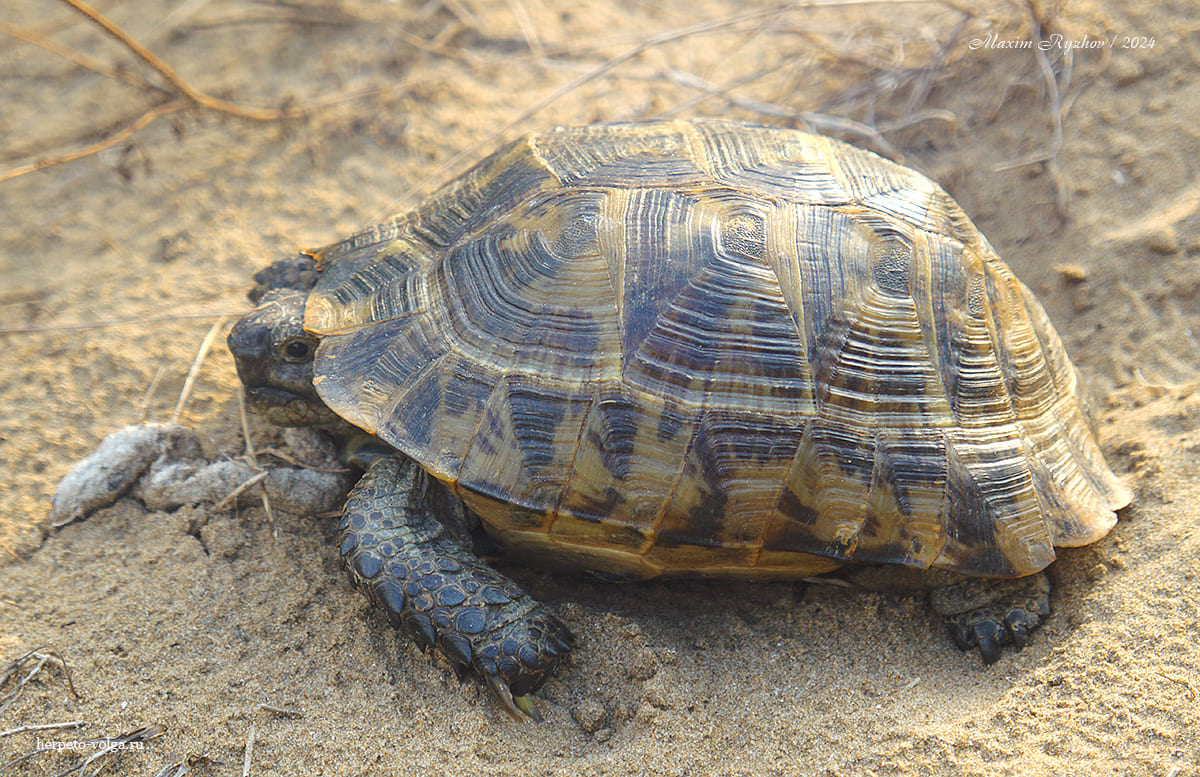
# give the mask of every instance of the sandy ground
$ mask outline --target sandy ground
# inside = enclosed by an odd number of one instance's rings
[[[149,775],[183,760],[198,774],[239,774],[251,735],[253,775],[466,774],[670,775],[1049,774],[1189,775],[1200,761],[1195,712],[1200,685],[1197,509],[1200,504],[1200,348],[1191,330],[1200,311],[1200,28],[1187,0],[1130,8],[1116,1],[1038,4],[1043,36],[1105,41],[1101,49],[1049,50],[1065,120],[1056,143],[1052,96],[1035,51],[999,47],[1035,34],[1023,4],[965,14],[947,4],[850,5],[827,10],[714,0],[456,0],[392,3],[111,0],[100,7],[199,89],[244,104],[286,109],[287,120],[261,122],[196,108],[170,111],[105,152],[0,183],[0,662],[41,647],[56,650],[71,668],[76,698],[60,670],[48,665],[0,715],[0,729],[77,720],[85,727],[0,735],[0,765],[45,741],[114,736],[155,724],[165,733],[120,757],[109,773]],[[398,639],[339,573],[331,520],[279,514],[272,524],[252,499],[236,510],[193,508],[153,514],[132,498],[56,532],[42,526],[56,481],[107,434],[133,422],[169,418],[198,344],[221,315],[239,315],[252,271],[301,247],[319,246],[412,203],[505,138],[557,124],[708,114],[794,125],[804,116],[853,141],[900,156],[944,184],[1045,304],[1096,398],[1106,454],[1137,496],[1110,536],[1055,563],[1054,614],[1029,647],[988,668],[954,649],[918,597],[854,594],[824,585],[679,582],[624,587],[532,570],[508,569],[581,636],[575,660],[547,686],[544,724],[514,725],[482,690]],[[107,138],[173,95],[116,79],[165,81],[63,4],[19,0],[6,6],[5,22],[45,34],[117,72],[102,75],[17,39],[0,39],[0,174]],[[181,420],[201,434],[211,456],[241,452],[233,363],[221,346],[205,360]],[[3,774],[56,774],[80,755],[58,752],[11,767]],[[839,132],[831,117],[848,117],[881,133]],[[269,445],[275,432],[254,421],[255,442]]]

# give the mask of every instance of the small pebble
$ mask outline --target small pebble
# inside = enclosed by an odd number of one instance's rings
[[[1157,227],[1147,232],[1142,240],[1146,247],[1157,253],[1165,255],[1173,254],[1179,252],[1179,239],[1176,230],[1170,224]]]
[[[1081,283],[1087,280],[1088,274],[1087,269],[1081,265],[1074,263],[1055,264],[1054,269],[1066,283],[1075,284]]]

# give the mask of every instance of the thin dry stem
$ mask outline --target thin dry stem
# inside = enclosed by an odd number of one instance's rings
[[[137,74],[122,70],[112,68],[86,54],[78,51],[38,32],[0,21],[0,33],[39,47],[75,64],[109,78],[122,81],[137,88],[161,90],[159,87]]]
[[[13,689],[0,697],[0,715],[19,698],[25,686],[31,679],[39,674],[44,666],[53,659],[58,662],[64,673],[70,692],[75,698],[79,698],[79,694],[74,687],[69,667],[59,653],[52,649],[41,652],[44,648],[38,648],[28,652],[9,663],[0,674],[0,689],[5,688],[14,678],[21,674],[26,662],[32,659],[36,659],[36,665],[17,681]]]
[[[12,735],[35,731],[52,730],[66,728],[80,728],[88,724],[84,721],[67,721],[67,722],[43,724],[23,725],[16,728],[4,731],[0,731],[0,738]]]
[[[139,407],[138,423],[144,423],[148,414],[150,403],[160,384],[162,379],[166,372],[166,365],[160,365],[156,373],[144,394]]]
[[[244,752],[244,760],[242,773],[243,777],[249,777],[256,731],[255,724],[251,723]]]
[[[262,469],[257,460],[257,453],[252,442],[246,405],[244,387],[239,384],[238,391],[239,415],[246,449],[245,458],[252,468]],[[260,492],[264,511],[267,516],[272,529],[273,536],[277,536],[277,525],[269,496],[264,488]]]
[[[202,342],[190,368],[178,401],[170,419],[170,423],[176,424],[193,389],[194,384],[202,365],[208,354],[217,336],[227,321],[227,317],[221,317],[212,326]]]
[[[284,451],[274,448],[266,448],[258,451],[259,454],[272,456],[281,460],[292,466],[318,472],[339,474],[351,471],[344,467],[322,467],[304,462]]]
[[[243,314],[235,312],[225,313],[204,312],[191,314],[176,314],[150,317],[140,316],[121,319],[103,320],[82,324],[36,326],[38,327],[0,328],[0,335],[50,333],[65,333],[79,331],[91,331],[98,328],[123,327],[132,325],[218,317],[232,318]]]
[[[193,102],[210,109],[257,121],[275,121],[286,117],[283,111],[243,106],[205,94],[193,88],[186,82],[163,60],[128,35],[120,28],[82,0],[61,0],[86,16],[166,78],[177,91]]]
[[[248,479],[232,491],[215,506],[219,510],[224,509],[243,493],[258,484],[264,481],[270,474],[268,470],[262,470]]]
[[[144,742],[162,735],[166,729],[157,725],[151,725],[136,730],[124,735],[114,738],[104,738],[90,741],[96,743],[106,743],[105,747],[96,751],[85,759],[57,773],[54,777],[65,777],[74,772],[83,773],[86,768],[94,762],[114,752],[118,752],[126,745],[133,742]]]
[[[32,163],[13,168],[0,174],[0,183],[25,175],[96,154],[119,144],[161,117],[188,107],[189,103],[185,100],[176,100],[153,107],[145,112],[131,125],[98,142],[64,154],[46,159],[40,159]]]
[[[1022,157],[997,164],[992,168],[998,172],[1032,164],[1043,163],[1055,186],[1055,209],[1061,219],[1067,219],[1068,199],[1066,184],[1059,167],[1057,158],[1064,141],[1063,118],[1063,106],[1059,83],[1047,56],[1040,44],[1035,49],[1035,58],[1046,86],[1053,129],[1053,135],[1047,148]],[[1042,42],[1042,29],[1041,22],[1030,4],[1030,15],[1032,27],[1031,37],[1037,44]],[[1069,51],[1066,56],[1071,56]]]
[[[258,468],[257,455],[252,440],[246,406],[245,393],[244,385],[239,384],[238,392],[239,415],[245,446],[245,457],[252,467]]]
[[[538,60],[545,56],[544,49],[539,38],[536,27],[533,22],[528,10],[520,0],[508,0],[508,5],[531,52]]]
[[[786,118],[801,122],[815,129],[836,131],[864,138],[883,153],[895,159],[902,158],[902,154],[873,127],[847,118],[807,111],[800,111],[753,99],[739,98],[693,74],[680,71],[672,70],[669,75],[672,80],[681,85],[702,91],[708,95],[725,99],[729,104],[778,118]]]

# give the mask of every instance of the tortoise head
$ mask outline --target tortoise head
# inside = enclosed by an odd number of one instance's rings
[[[303,324],[306,292],[293,289],[277,288],[266,292],[260,299],[256,308],[238,321],[228,336],[228,346],[235,359],[238,373],[252,409],[272,423],[282,426],[317,426],[340,422],[337,417],[321,400],[313,387],[314,359],[319,338],[305,330]]]

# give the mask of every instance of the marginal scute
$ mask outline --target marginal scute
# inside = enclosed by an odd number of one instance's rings
[[[593,398],[591,394],[575,394],[569,386],[546,381],[535,381],[526,376],[515,374],[508,376],[491,396],[459,470],[458,488],[469,504],[492,514],[504,513],[502,524],[546,530],[562,499],[579,443],[583,421],[588,417]]]
[[[948,510],[953,519],[947,527],[946,543],[936,565],[978,576],[1015,577],[1031,574],[1047,566],[1055,557],[1052,540],[1034,488],[1034,481],[1018,430],[1012,426],[987,429],[953,430],[947,432],[948,474],[947,492]]]
[[[880,430],[875,450],[874,466],[868,501],[868,515],[854,554],[854,560],[898,563],[919,568],[928,568],[940,557],[945,539],[948,466],[946,442],[941,430],[918,428]]]
[[[676,573],[799,577],[851,561],[876,561],[997,576],[1030,575],[1054,559],[1054,547],[1084,544],[1105,534],[1130,496],[1104,463],[1075,371],[1044,312],[948,195],[925,177],[866,152],[806,133],[710,121],[681,121],[552,131],[513,142],[446,186],[416,211],[313,254],[322,275],[308,302],[305,327],[324,336],[315,364],[317,390],[334,411],[393,445],[448,483],[507,548],[615,575],[642,577]]]
[[[557,541],[576,544],[616,544],[637,553],[650,546],[657,521],[680,480],[684,457],[694,433],[695,420],[689,409],[667,401],[651,402],[624,387],[600,388],[585,421],[573,462],[571,476],[555,519],[550,528],[550,536]]]
[[[803,421],[798,418],[777,418],[757,413],[734,410],[709,410],[701,418],[685,458],[681,480],[657,527],[656,536],[658,546],[692,546],[740,548],[751,552],[761,548],[788,470],[790,453],[798,447],[803,433]],[[737,521],[728,520],[727,516],[739,516]]]

